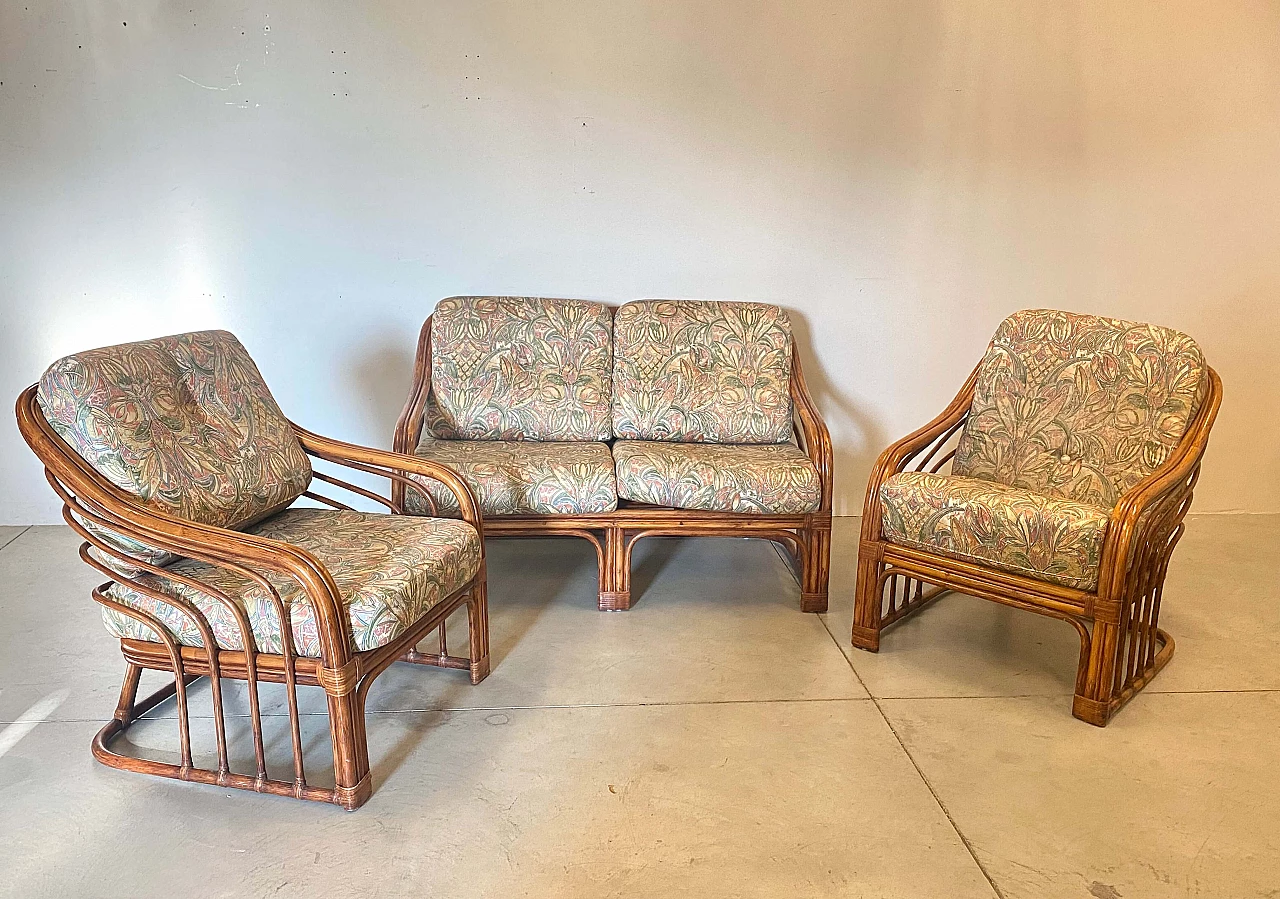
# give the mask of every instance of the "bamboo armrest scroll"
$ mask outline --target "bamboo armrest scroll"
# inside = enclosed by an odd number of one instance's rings
[[[1187,510],[1211,429],[1222,401],[1222,383],[1216,371],[1211,368],[1207,372],[1210,380],[1208,394],[1176,449],[1164,463],[1123,494],[1111,512],[1100,564],[1110,580],[1099,584],[1099,591],[1109,588],[1113,594],[1122,589],[1128,566],[1127,561],[1136,547],[1140,547],[1149,533],[1167,524],[1172,516],[1179,522]]]
[[[421,329],[416,352],[413,379],[409,396],[396,423],[393,439],[393,448],[395,452],[412,455],[420,441],[424,420],[426,403],[431,387],[431,329],[432,319],[429,315]]]
[[[294,579],[314,605],[323,658],[330,664],[345,664],[351,653],[352,640],[350,622],[341,605],[340,594],[329,572],[311,553],[287,543],[173,516],[151,508],[109,482],[56,434],[36,402],[36,385],[32,385],[19,397],[16,410],[20,431],[44,464],[48,480],[70,512],[111,532],[164,552],[212,564],[247,570],[260,577],[262,570]]]
[[[790,390],[793,406],[793,416],[802,447],[819,472],[822,488],[820,510],[827,511],[831,510],[833,482],[833,450],[829,431],[808,389],[798,356],[793,350]]]
[[[906,470],[907,463],[932,446],[932,450],[921,464],[921,469],[963,424],[970,409],[979,368],[975,368],[953,400],[940,414],[927,424],[893,443],[881,453],[870,475],[864,506],[862,528],[862,540],[874,540],[880,538],[880,516],[879,487],[889,476]],[[951,457],[948,453],[933,467],[935,471]]]
[[[410,481],[407,475],[419,475],[438,481],[453,493],[458,502],[462,519],[473,526],[483,539],[483,523],[478,503],[464,479],[454,470],[438,462],[415,456],[351,444],[314,434],[294,424],[295,432],[304,449],[318,458],[351,468],[384,477],[402,486],[422,490],[421,486]]]

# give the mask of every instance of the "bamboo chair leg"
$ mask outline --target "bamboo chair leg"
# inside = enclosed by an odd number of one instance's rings
[[[478,684],[486,678],[490,672],[487,597],[487,586],[485,580],[479,580],[473,588],[471,596],[467,603],[468,615],[470,670],[471,684]]]
[[[829,586],[831,534],[828,521],[827,527],[809,527],[803,532],[802,549],[803,554],[801,608],[803,612],[823,613],[827,611]]]
[[[346,684],[326,684],[331,731],[334,768],[336,802],[349,812],[366,803],[372,792],[372,787],[365,724],[363,693],[355,688],[355,683]],[[345,688],[346,692],[335,692]]]
[[[860,557],[859,558],[851,639],[853,646],[871,652],[878,652],[880,645],[880,624],[882,604],[882,589],[880,578],[883,566],[878,559]]]
[[[128,725],[135,718],[135,704],[142,671],[141,667],[132,663],[127,663],[125,677],[122,684],[120,697],[114,717],[122,725]]]
[[[1094,621],[1088,658],[1082,657],[1077,679],[1077,690],[1073,700],[1072,713],[1074,717],[1096,726],[1103,727],[1108,723],[1112,712],[1111,704],[1112,690],[1117,653],[1121,644],[1119,625],[1106,622]]]
[[[612,611],[629,610],[631,603],[630,578],[630,556],[626,544],[626,531],[619,527],[607,528],[605,534],[605,546],[604,569],[601,573],[601,588],[599,593],[598,606],[601,611]]]
[[[1126,636],[1123,628],[1116,624],[1094,622],[1090,644],[1083,648],[1072,711],[1074,717],[1099,727],[1105,727],[1120,709],[1143,689],[1168,662],[1174,653],[1174,641],[1169,634],[1150,623],[1150,645],[1143,644],[1147,654],[1130,669],[1121,653],[1127,652],[1126,643],[1135,640],[1134,634]]]

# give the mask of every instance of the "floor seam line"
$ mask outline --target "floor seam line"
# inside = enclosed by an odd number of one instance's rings
[[[1057,698],[1074,694],[997,694],[974,696],[924,696],[874,697],[868,692],[867,696],[847,697],[785,698],[725,700],[705,700],[611,703],[581,703],[534,705],[454,706],[449,707],[370,710],[369,715],[414,714],[483,711],[525,711],[606,708],[678,707],[693,706],[860,702],[887,702],[1001,700],[1035,698]],[[1260,688],[1256,689],[1223,690],[1144,691],[1150,695],[1163,696],[1235,695],[1263,695],[1280,693],[1280,688]],[[94,723],[104,720],[96,717],[51,718],[40,723]],[[249,718],[248,713],[226,713],[226,718]],[[287,713],[263,713],[263,717],[287,718]],[[317,716],[328,715],[326,711],[299,713],[305,716]],[[177,716],[161,716],[146,720],[174,720]],[[191,714],[194,719],[212,719],[212,715]],[[17,721],[0,719],[0,726],[12,724]],[[865,687],[855,669],[855,677]]]
[[[1005,899],[1004,894],[996,883],[993,877],[979,858],[970,840],[963,832],[929,780],[916,761],[877,700],[873,697],[873,703],[911,764],[950,824],[998,899]]]
[[[982,875],[989,885],[997,899],[1007,899],[977,854],[969,839],[963,832],[929,780],[909,750],[877,699],[868,688],[848,656],[844,655],[838,641],[824,617],[820,616],[825,629],[836,645],[860,684],[867,693],[872,703],[918,776],[925,786]]]
[[[524,706],[520,705],[469,706],[434,708],[368,710],[365,714],[378,716],[460,712],[486,712],[630,708],[676,708],[697,706],[869,702],[871,697],[786,698],[730,700],[697,700],[673,702],[593,703]],[[76,717],[72,718],[49,718],[40,723],[101,723],[104,719],[93,717]],[[136,720],[166,721],[178,719],[175,715],[144,715]],[[300,717],[320,717],[329,715],[327,711],[299,711]],[[288,719],[288,712],[263,712],[260,717]],[[249,719],[250,713],[224,713],[224,719]],[[195,720],[213,720],[214,715],[189,713],[189,717]],[[15,723],[0,720],[0,725]]]
[[[1060,692],[1017,694],[940,695],[900,696],[878,696],[877,700],[889,702],[911,701],[978,700],[1038,698],[1059,698],[1076,695],[1071,691],[1064,690]],[[1163,695],[1168,696],[1191,695],[1246,695],[1280,693],[1280,688],[1213,689],[1193,690],[1161,690],[1148,687],[1142,692],[1146,695]]]
[[[34,526],[31,525],[25,525],[20,531],[7,541],[0,545],[0,551],[2,551],[22,536]]]

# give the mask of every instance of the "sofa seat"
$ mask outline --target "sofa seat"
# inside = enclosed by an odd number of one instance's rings
[[[797,445],[789,443],[758,444],[685,443],[619,440],[612,446],[619,497],[652,505],[697,510],[755,513],[800,514],[819,509],[822,483],[815,465]]]
[[[477,530],[463,521],[334,510],[292,508],[246,529],[247,533],[288,543],[312,553],[332,576],[351,619],[354,647],[358,651],[371,650],[392,642],[442,600],[466,584],[478,571],[482,554]],[[170,565],[167,569],[220,591],[245,610],[259,652],[283,653],[279,616],[270,593],[239,573],[187,558]],[[219,647],[234,650],[242,649],[241,633],[233,614],[219,601],[186,585],[144,574],[137,576],[141,584],[191,603],[207,618]],[[321,652],[314,608],[294,578],[266,574],[289,611],[296,655],[319,659]],[[204,645],[194,620],[188,614],[123,584],[113,584],[107,593],[118,602],[150,613],[168,627],[187,646]],[[110,607],[104,609],[104,621],[114,636],[160,642],[153,629]]]
[[[890,477],[880,485],[883,537],[890,543],[915,548],[1090,592],[1097,588],[1100,557],[1109,518],[1108,510],[1089,504],[1054,497],[984,479],[904,471]]]
[[[428,436],[417,446],[416,455],[453,467],[467,482],[486,516],[533,514],[587,514],[614,511],[617,503],[613,461],[606,443],[585,441],[483,440],[445,440]],[[437,505],[435,513],[420,490],[406,490],[406,511],[412,514],[455,516],[459,513],[455,497],[437,481],[416,477]]]

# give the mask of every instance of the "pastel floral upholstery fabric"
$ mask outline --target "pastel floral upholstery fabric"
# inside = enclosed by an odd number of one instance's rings
[[[456,297],[440,301],[433,313],[431,327],[431,391],[428,398],[425,431],[444,439],[586,441],[609,439],[612,353],[611,310],[605,304],[578,300],[519,297]]]
[[[613,461],[607,445],[599,442],[487,441],[438,440],[427,436],[416,449],[416,455],[445,464],[459,473],[475,493],[484,516],[527,514],[581,514],[611,511],[616,508],[617,500]],[[453,494],[438,481],[414,476],[437,505],[434,511],[420,490],[406,490],[406,511],[413,514],[459,516],[459,507]]]
[[[982,362],[971,409],[953,461],[952,473],[992,481],[1111,509],[1123,493],[1161,465],[1177,446],[1207,392],[1207,367],[1200,348],[1186,334],[1158,326],[1048,310],[1029,310],[1016,313],[1001,323]]]
[[[146,545],[131,537],[113,532],[95,523],[76,516],[81,523],[88,531],[120,552],[104,552],[96,546],[90,546],[90,555],[111,570],[126,578],[134,577],[142,569],[131,562],[140,562],[160,567],[166,566],[177,560],[178,556]]]
[[[663,441],[617,441],[613,448],[619,497],[658,506],[702,510],[756,513],[797,514],[817,510],[821,500],[821,483],[816,467],[797,445],[789,443],[749,445],[702,443],[674,443]]]
[[[83,458],[114,485],[161,512],[205,524],[234,528],[257,521],[292,503],[307,487],[311,478],[310,462],[243,345],[227,331],[189,333],[81,352],[56,361],[42,376],[36,397],[52,428]]]
[[[613,433],[617,438],[630,440],[754,444],[786,443],[792,437],[792,409],[789,389],[792,341],[789,321],[781,307],[759,303],[647,300],[625,304],[618,309],[614,318]]]
[[[1086,591],[1096,590],[1100,557],[1109,515],[1107,508],[1054,497],[984,479],[906,471],[890,477],[880,485],[883,537],[891,543],[917,548]]]
[[[332,575],[350,616],[355,650],[364,652],[390,643],[441,601],[458,590],[477,573],[481,557],[480,540],[474,528],[462,521],[344,511],[301,508],[289,509],[248,529],[249,533],[289,543],[311,552]],[[269,593],[236,572],[193,560],[181,560],[169,569],[221,591],[246,611],[254,642],[260,652],[283,653],[281,621]],[[192,604],[207,617],[218,645],[226,649],[243,649],[241,632],[232,613],[212,596],[144,573],[139,582]],[[318,658],[321,654],[314,607],[294,579],[268,573],[267,578],[278,591],[288,611],[297,655]],[[201,635],[190,615],[122,584],[108,588],[112,599],[155,615],[184,645],[202,646]],[[114,636],[159,641],[152,629],[115,610],[104,607],[104,622]]]

